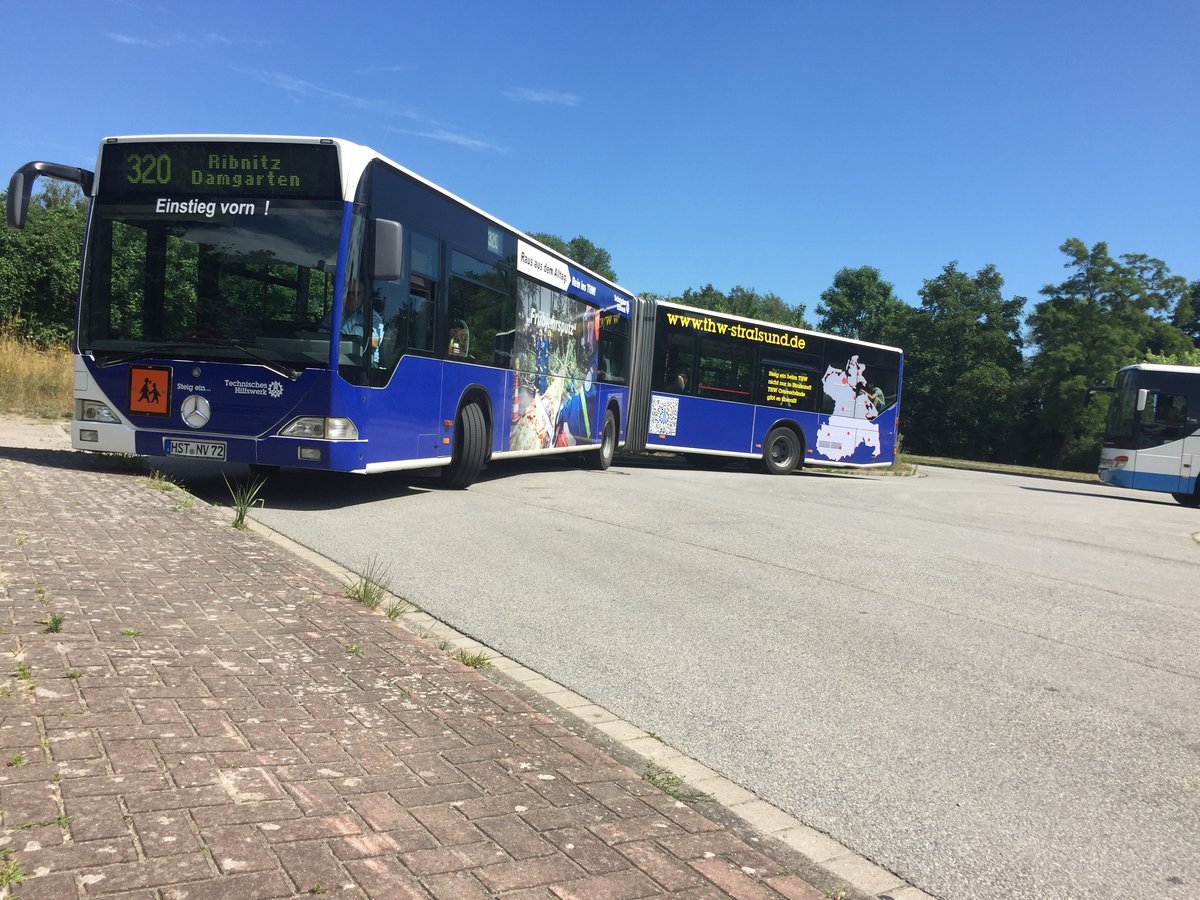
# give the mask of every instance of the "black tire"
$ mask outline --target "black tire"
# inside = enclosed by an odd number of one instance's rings
[[[1172,496],[1178,503],[1184,506],[1193,508],[1200,507],[1200,483],[1198,483],[1197,489],[1190,493],[1173,493]]]
[[[762,467],[766,473],[774,475],[788,475],[801,466],[801,444],[795,433],[788,428],[780,426],[772,429],[765,440]]]
[[[463,489],[472,484],[483,469],[487,453],[487,436],[486,420],[482,410],[477,403],[468,403],[460,412],[455,426],[451,464],[442,470],[442,482],[444,486],[453,489]]]
[[[615,455],[617,443],[617,427],[615,417],[611,409],[606,410],[599,447],[584,454],[584,462],[587,467],[596,470],[603,471],[609,468]]]

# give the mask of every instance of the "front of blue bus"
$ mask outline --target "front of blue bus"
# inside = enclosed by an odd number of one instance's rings
[[[354,418],[340,414],[342,381],[332,376],[337,369],[344,246],[350,219],[337,143],[327,139],[150,137],[107,139],[102,145],[86,241],[77,333],[73,445],[79,449],[349,471],[360,467]],[[354,346],[349,338],[342,340],[342,354]]]

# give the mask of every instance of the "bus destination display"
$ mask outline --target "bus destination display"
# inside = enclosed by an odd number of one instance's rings
[[[331,145],[229,142],[141,143],[108,144],[103,149],[99,190],[101,195],[186,194],[208,196],[241,196],[262,198],[335,199],[341,196],[337,150]]]

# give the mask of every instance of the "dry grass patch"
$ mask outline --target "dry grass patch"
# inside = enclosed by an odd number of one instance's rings
[[[73,395],[73,371],[72,352],[67,348],[40,350],[9,335],[0,335],[0,413],[19,414],[43,418],[68,418],[72,415]]]

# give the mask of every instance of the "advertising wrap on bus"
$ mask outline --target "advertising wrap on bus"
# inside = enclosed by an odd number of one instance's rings
[[[583,271],[522,240],[518,240],[517,271],[548,285],[606,310],[613,310],[624,316],[630,315],[631,299],[610,286],[598,281]]]

